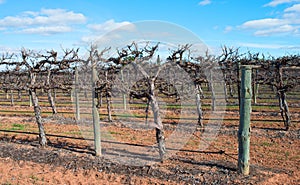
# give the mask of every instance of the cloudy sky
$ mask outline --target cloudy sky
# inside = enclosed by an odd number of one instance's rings
[[[190,0],[186,1],[132,0],[125,1],[119,0],[104,1],[100,0],[28,0],[24,1],[16,0],[0,0],[0,52],[7,51],[16,51],[23,47],[31,49],[55,49],[64,48],[85,47],[87,43],[93,42],[95,36],[100,36],[119,26],[126,25],[140,21],[151,20],[170,22],[189,30],[195,34],[205,43],[215,50],[217,50],[223,45],[236,47],[240,47],[244,52],[248,50],[273,55],[298,54],[300,50],[300,0],[249,0],[245,1],[229,0]]]

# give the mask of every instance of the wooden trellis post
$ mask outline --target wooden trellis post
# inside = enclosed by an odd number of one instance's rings
[[[249,174],[249,170],[250,162],[249,164],[250,156],[250,125],[251,103],[251,98],[252,94],[251,85],[251,75],[252,67],[250,66],[241,66],[241,73],[242,71],[241,79],[240,110],[240,119],[238,135],[239,146],[238,159],[238,171],[240,174],[247,175]]]

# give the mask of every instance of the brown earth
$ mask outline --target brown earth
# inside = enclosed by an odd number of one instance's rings
[[[102,121],[101,127],[113,136],[113,141],[108,137],[103,140],[103,147],[104,157],[94,157],[93,147],[90,140],[83,138],[79,128],[72,120],[60,117],[44,117],[46,131],[48,135],[49,142],[47,148],[39,148],[37,140],[37,130],[36,125],[31,117],[4,115],[0,116],[0,184],[300,184],[300,126],[296,123],[289,132],[281,130],[283,124],[273,121],[252,123],[250,159],[251,167],[251,174],[245,177],[237,173],[237,152],[238,144],[237,140],[238,120],[229,118],[236,118],[233,111],[224,117],[230,119],[223,122],[215,140],[210,143],[209,147],[199,151],[199,146],[203,140],[203,133],[199,130],[195,130],[184,147],[162,163],[158,162],[155,158],[148,164],[137,166],[124,164],[122,160],[138,160],[147,149],[153,149],[157,153],[155,142],[155,133],[152,129],[144,130],[131,128],[118,122],[110,123]],[[275,116],[253,113],[254,118],[260,120],[273,120]],[[171,135],[177,124],[169,124],[165,123],[166,135]],[[117,155],[121,160],[112,160],[105,155]],[[17,110],[24,110],[23,106]],[[17,127],[22,124],[25,127]]]

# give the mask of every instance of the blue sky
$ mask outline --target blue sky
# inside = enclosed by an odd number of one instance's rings
[[[176,24],[185,28],[196,34],[201,40],[214,50],[218,51],[222,45],[240,47],[241,51],[247,51],[260,52],[277,56],[289,54],[298,54],[300,50],[300,0],[247,0],[242,1],[234,0],[190,0],[186,1],[132,0],[112,0],[108,1],[96,0],[28,0],[24,1],[16,0],[0,0],[0,52],[7,51],[18,51],[22,47],[30,49],[53,49],[58,50],[62,47],[65,48],[84,47],[93,40],[93,36],[98,35],[102,35],[119,26],[130,24],[138,21],[151,20],[155,20],[168,22]]]

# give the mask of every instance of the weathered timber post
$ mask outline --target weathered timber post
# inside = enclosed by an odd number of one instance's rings
[[[238,159],[238,171],[240,174],[247,175],[249,174],[249,170],[250,162],[249,164],[250,157],[249,153],[250,145],[250,124],[251,102],[251,98],[252,94],[251,85],[251,66],[241,66],[241,70],[242,74],[241,78],[240,103],[240,119],[238,135],[239,146]]]
[[[96,90],[97,73],[95,63],[92,63],[92,106],[93,124],[94,136],[95,154],[97,156],[101,156],[101,139],[100,130],[99,115],[97,107],[97,103]]]
[[[79,84],[78,74],[78,70],[79,69],[75,68],[75,102],[76,116],[76,120],[79,121],[80,119],[80,112],[79,105],[80,107],[79,102],[79,89],[78,89],[79,87],[78,82]]]

